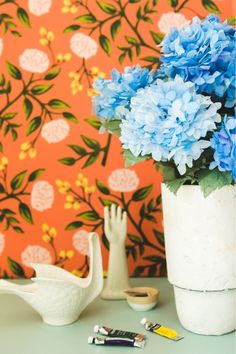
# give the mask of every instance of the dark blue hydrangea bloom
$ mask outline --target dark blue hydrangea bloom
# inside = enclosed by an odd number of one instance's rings
[[[215,132],[211,140],[211,146],[214,150],[214,161],[210,164],[210,169],[217,167],[221,171],[231,171],[232,177],[235,182],[236,180],[236,111],[235,116],[231,117],[225,116],[224,120],[221,126],[220,131]]]
[[[173,78],[178,74],[186,81],[190,81],[195,83],[198,93],[204,93],[210,95],[215,95],[222,100],[225,107],[233,107],[235,103],[236,91],[236,67],[235,63],[236,51],[236,30],[225,22],[221,23],[219,18],[215,15],[211,15],[202,21],[197,17],[193,18],[192,25],[187,25],[178,30],[174,28],[164,39],[162,43],[162,50],[164,54],[161,58],[162,63],[161,68],[167,75]]]
[[[99,91],[100,95],[93,98],[93,107],[94,113],[98,116],[106,119],[110,119],[121,118],[125,115],[126,111],[129,107],[131,98],[136,95],[138,89],[145,87],[149,85],[156,79],[156,75],[151,73],[148,69],[142,68],[138,65],[132,67],[126,67],[123,74],[114,69],[112,71],[112,78],[109,80],[107,80],[100,78],[96,80],[93,86],[95,89]]]

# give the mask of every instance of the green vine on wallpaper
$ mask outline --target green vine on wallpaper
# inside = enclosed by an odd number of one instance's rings
[[[17,37],[21,37],[21,33],[18,30],[18,25],[15,20],[17,20],[15,18],[7,13],[4,12],[0,14],[0,26],[3,26],[3,33],[5,34],[9,31],[13,36]],[[12,0],[7,0],[0,2],[0,9],[4,7],[7,8],[7,5],[12,5],[16,7],[16,16],[20,23],[29,28],[31,27],[30,20],[27,11],[22,7],[18,4],[18,1]]]
[[[164,240],[163,233],[154,228],[152,229],[154,242],[146,235],[143,227],[144,222],[147,221],[157,224],[157,220],[155,214],[161,212],[160,204],[161,200],[160,194],[156,199],[152,198],[148,200],[147,199],[152,190],[152,185],[147,186],[136,190],[127,202],[124,192],[117,194],[112,193],[108,186],[96,179],[96,186],[90,186],[88,180],[81,172],[76,179],[75,184],[79,189],[72,188],[70,183],[66,181],[57,180],[55,184],[59,187],[59,192],[66,195],[65,209],[70,210],[79,210],[82,206],[87,208],[80,213],[76,214],[76,219],[68,224],[64,229],[70,231],[79,229],[84,226],[88,227],[93,231],[101,231],[103,244],[109,250],[109,244],[104,232],[104,218],[94,206],[93,199],[93,195],[96,187],[102,195],[98,197],[102,206],[110,206],[113,204],[120,205],[127,214],[128,218],[136,234],[128,234],[129,243],[126,248],[127,253],[127,257],[132,257],[135,262],[138,256],[143,256],[146,247],[150,248],[156,252],[142,259],[149,261],[150,263],[136,268],[133,275],[138,276],[147,269],[148,275],[152,275],[158,270],[161,275],[166,274],[166,264],[164,258],[165,253],[164,248]],[[137,203],[141,203],[139,210],[139,218],[138,220],[133,217],[132,208],[134,211],[137,207]],[[88,269],[83,264],[84,272]],[[158,251],[159,255],[156,254]]]
[[[20,233],[24,233],[23,229],[18,225],[20,223],[17,217],[17,213],[28,223],[33,224],[33,219],[31,211],[28,205],[24,202],[22,198],[30,196],[30,191],[28,190],[29,184],[36,180],[44,171],[44,169],[38,169],[30,173],[26,181],[27,170],[22,171],[16,175],[9,181],[8,178],[8,161],[6,157],[2,157],[0,165],[0,203],[10,200],[15,200],[18,205],[18,209],[17,212],[10,209],[4,207],[0,209],[0,223],[5,223],[5,230],[12,228],[15,232]]]
[[[104,52],[109,56],[112,50],[112,41],[114,41],[116,46],[121,52],[118,59],[121,65],[127,57],[132,62],[135,56],[140,57],[143,48],[150,50],[150,55],[140,58],[146,62],[145,66],[151,68],[158,67],[160,51],[157,47],[161,42],[164,36],[163,33],[150,30],[149,33],[152,44],[149,43],[149,38],[144,38],[141,33],[140,26],[144,24],[153,24],[152,16],[157,13],[159,0],[146,1],[144,5],[139,5],[141,0],[131,0],[127,1],[117,0],[110,2],[101,1],[97,0],[96,3],[100,10],[108,16],[103,19],[98,18],[90,8],[87,1],[79,0],[72,1],[72,6],[78,6],[80,10],[84,10],[84,14],[73,18],[77,22],[65,28],[63,33],[70,33],[75,32],[81,29],[88,31],[90,37],[94,32],[98,32],[99,43]],[[190,0],[178,1],[180,0],[167,0],[168,4],[173,8],[174,12],[178,12],[184,9],[195,12],[194,10],[187,6]],[[221,13],[216,4],[211,0],[202,0],[203,7],[208,11],[214,13]],[[117,44],[118,36],[124,21],[129,28],[131,35],[122,35],[125,44]],[[128,14],[131,10],[136,12],[136,21],[131,21]],[[104,34],[104,26],[110,25],[110,36]],[[138,8],[133,10],[128,7],[138,4]],[[201,17],[200,14],[194,13]]]

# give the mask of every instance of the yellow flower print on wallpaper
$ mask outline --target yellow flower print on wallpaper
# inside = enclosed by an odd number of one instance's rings
[[[42,262],[64,267],[78,276],[85,276],[89,269],[89,257],[88,238],[89,232],[98,232],[101,242],[105,277],[107,267],[109,246],[104,231],[103,207],[115,203],[128,213],[128,234],[126,248],[130,274],[134,276],[158,276],[166,274],[165,252],[161,210],[160,177],[151,162],[147,161],[129,169],[124,167],[120,143],[107,132],[103,134],[100,121],[93,115],[91,97],[98,94],[92,85],[97,78],[109,78],[111,69],[115,67],[121,72],[127,66],[138,64],[154,70],[160,63],[160,43],[173,24],[179,28],[196,16],[203,17],[212,11],[233,24],[233,1],[206,0],[202,1],[187,0],[139,0],[135,1],[121,0],[63,0],[59,1],[45,0],[0,1],[0,277],[30,277],[34,275],[29,262]]]

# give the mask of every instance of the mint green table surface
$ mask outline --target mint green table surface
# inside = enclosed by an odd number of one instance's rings
[[[61,327],[55,327],[44,324],[37,313],[21,299],[13,295],[8,295],[4,294],[0,295],[0,354],[85,354],[89,353],[102,354],[118,353],[169,354],[236,354],[236,336],[235,332],[221,336],[204,336],[191,333],[183,329],[178,320],[175,309],[172,288],[165,278],[149,278],[144,279],[132,279],[132,286],[146,286],[157,287],[160,291],[160,299],[157,307],[151,311],[145,312],[136,312],[129,307],[126,301],[108,301],[98,298],[85,309],[78,321],[70,325]],[[93,335],[93,328],[95,324],[107,325],[113,328],[122,329],[143,333],[147,335],[146,345],[144,349],[137,348],[98,346],[87,344],[88,336]],[[143,317],[147,317],[151,321],[157,322],[177,330],[185,337],[181,341],[175,342],[146,331],[139,323]],[[27,282],[21,280],[20,283]]]

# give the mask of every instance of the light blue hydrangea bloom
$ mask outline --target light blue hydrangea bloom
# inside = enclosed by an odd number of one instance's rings
[[[231,171],[232,177],[236,183],[236,114],[232,117],[225,116],[224,120],[221,126],[220,131],[215,132],[211,140],[211,145],[214,150],[214,161],[210,165],[210,169],[218,167],[219,171]]]
[[[130,149],[134,156],[147,155],[151,155],[155,161],[166,161],[173,160],[182,176],[186,171],[186,166],[192,167],[193,161],[198,159],[204,150],[211,145],[209,141],[203,139],[209,131],[213,131],[216,127],[215,123],[221,121],[221,116],[216,112],[222,105],[219,103],[213,103],[209,97],[197,94],[193,83],[189,82],[184,82],[181,77],[177,76],[169,81],[158,80],[148,87],[139,90],[136,95],[131,100],[130,111],[120,125],[121,129],[121,135],[120,139],[125,149]]]
[[[197,17],[193,18],[192,25],[186,25],[178,30],[174,28],[164,39],[162,43],[162,50],[164,54],[161,58],[162,63],[161,68],[168,76],[173,78],[177,73],[186,81],[193,81],[197,86],[197,93],[213,94],[222,99],[222,103],[227,107],[233,107],[235,102],[236,94],[236,66],[235,62],[236,52],[236,30],[225,22],[221,23],[219,18],[215,15],[211,15],[202,21]]]
[[[147,68],[142,68],[138,65],[132,67],[126,67],[123,74],[114,69],[112,71],[112,77],[109,81],[101,78],[97,79],[94,84],[93,87],[100,92],[100,95],[93,97],[93,109],[95,114],[99,117],[110,119],[114,119],[121,118],[125,115],[126,111],[129,107],[131,98],[136,95],[137,90],[141,88],[145,87],[150,84],[155,80],[156,76],[155,74],[153,75]]]

